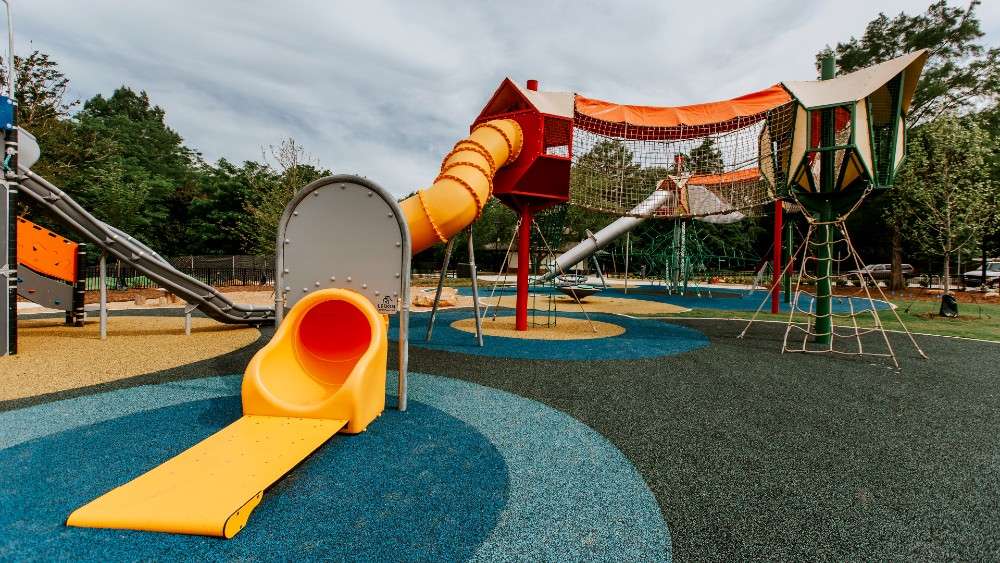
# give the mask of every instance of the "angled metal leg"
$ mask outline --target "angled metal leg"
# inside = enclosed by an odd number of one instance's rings
[[[477,270],[475,260],[473,236],[473,229],[471,224],[468,229],[468,246],[470,273],[472,282],[473,304],[475,316],[476,335],[479,347],[484,347],[482,330],[481,313],[479,306],[479,300],[477,274]]]
[[[100,339],[104,341],[107,337],[108,327],[108,309],[107,304],[108,300],[107,291],[107,279],[106,252],[102,251],[99,263],[99,280],[100,286],[99,297],[99,329]]]
[[[454,245],[455,239],[454,237],[447,243],[441,272],[437,286],[430,319],[425,340],[430,341],[431,339],[439,303],[440,296],[442,291],[444,282],[447,272]]]

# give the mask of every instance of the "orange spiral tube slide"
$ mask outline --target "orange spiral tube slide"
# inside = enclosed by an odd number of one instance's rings
[[[478,218],[492,193],[494,175],[498,169],[515,160],[520,152],[523,140],[522,130],[516,121],[509,119],[498,119],[489,121],[476,126],[470,135],[457,143],[444,159],[439,173],[433,184],[402,202],[401,207],[411,230],[412,253],[416,254],[440,242],[446,242]]]

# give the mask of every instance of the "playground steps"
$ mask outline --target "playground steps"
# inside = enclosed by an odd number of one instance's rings
[[[69,526],[128,529],[213,536],[231,538],[245,526],[252,510],[260,503],[264,491],[344,427],[348,421],[272,416],[247,415],[182,453],[124,485],[110,491],[73,512],[66,521]]]

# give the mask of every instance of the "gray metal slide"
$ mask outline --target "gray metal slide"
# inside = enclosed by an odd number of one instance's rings
[[[271,307],[247,305],[233,303],[215,288],[177,270],[159,255],[144,244],[123,232],[97,219],[61,190],[27,168],[19,167],[22,178],[20,193],[27,195],[53,214],[54,218],[63,222],[90,242],[143,273],[152,280],[190,304],[195,306],[209,317],[222,323],[260,325],[274,323],[274,311]]]
[[[539,278],[540,282],[546,282],[568,271],[575,265],[589,258],[619,237],[636,228],[654,214],[657,209],[670,202],[675,196],[673,192],[657,190],[632,210],[630,216],[621,217],[597,232],[591,234],[572,248],[556,258],[556,263],[554,268]]]

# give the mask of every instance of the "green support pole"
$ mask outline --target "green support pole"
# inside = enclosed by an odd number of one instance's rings
[[[820,153],[820,193],[828,196],[823,202],[820,215],[821,226],[818,231],[817,264],[816,319],[815,328],[816,332],[815,343],[823,345],[830,345],[832,341],[832,291],[831,284],[832,260],[831,227],[828,223],[834,219],[830,198],[834,189],[834,151],[824,150]],[[821,148],[831,147],[835,145],[835,133],[834,128],[835,108],[821,110]],[[831,55],[822,60],[821,80],[833,79],[835,73],[835,58]]]
[[[792,274],[795,268],[792,264],[792,260],[794,245],[793,239],[794,233],[794,229],[793,225],[790,221],[786,223],[785,247],[784,250],[784,259],[785,269],[783,277],[783,283],[784,301],[787,305],[791,303],[792,279]]]

